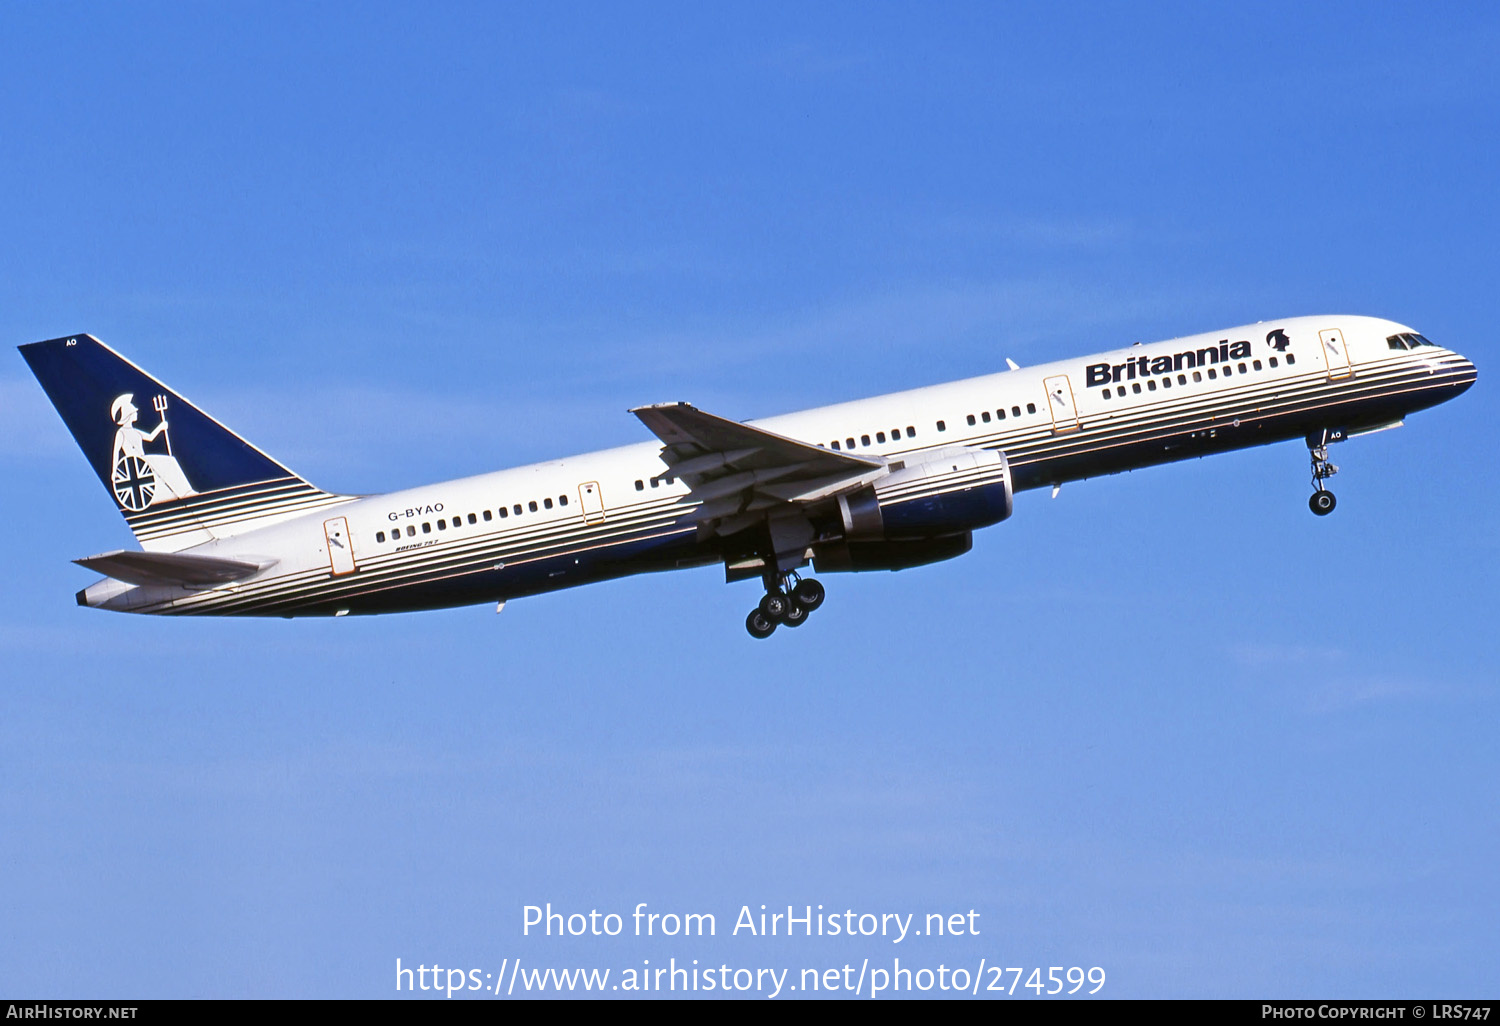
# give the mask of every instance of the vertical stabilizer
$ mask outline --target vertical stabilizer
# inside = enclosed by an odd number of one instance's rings
[[[323,506],[342,502],[345,498],[320,491],[90,335],[74,335],[21,346],[20,351],[143,548],[160,551],[175,551],[263,526]]]

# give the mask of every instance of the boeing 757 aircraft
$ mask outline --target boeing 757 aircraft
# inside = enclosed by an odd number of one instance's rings
[[[129,612],[180,615],[334,615],[400,612],[510,599],[641,572],[723,564],[727,580],[760,579],[766,592],[746,621],[755,638],[802,624],[825,599],[822,584],[797,572],[811,563],[818,572],[898,570],[959,556],[971,548],[973,531],[1009,518],[1016,492],[1208,454],[1301,437],[1310,451],[1313,513],[1333,512],[1328,444],[1402,424],[1404,417],[1467,391],[1477,377],[1473,363],[1402,325],[1366,316],[1322,316],[1287,319],[1146,345],[1004,372],[740,424],[678,401],[630,410],[657,440],[383,495],[361,496],[322,492],[88,334],[20,346],[20,350],[142,546],[75,560],[106,577],[76,593],[79,605]]]

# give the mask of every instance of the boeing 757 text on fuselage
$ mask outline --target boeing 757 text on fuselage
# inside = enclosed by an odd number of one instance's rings
[[[1334,510],[1328,444],[1401,424],[1406,416],[1461,394],[1477,379],[1473,363],[1399,323],[1357,315],[1292,318],[1023,368],[740,424],[680,402],[631,410],[657,440],[373,497],[320,491],[94,338],[80,334],[22,346],[22,353],[142,546],[76,560],[106,577],[77,593],[79,605],[150,614],[291,616],[389,613],[506,600],[642,572],[722,564],[728,580],[759,579],[766,590],[746,624],[756,638],[802,624],[824,600],[824,586],[798,572],[810,564],[819,572],[904,569],[958,556],[972,547],[972,532],[1010,517],[1015,492],[1261,444],[1303,438],[1311,455],[1311,511],[1322,516]]]

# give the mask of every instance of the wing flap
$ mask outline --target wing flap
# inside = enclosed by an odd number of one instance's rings
[[[827,448],[703,412],[685,402],[638,407],[630,411],[663,442],[662,457],[669,469],[656,478],[679,478],[691,489],[686,500],[699,503],[693,514],[701,532],[731,534],[778,515],[808,516],[808,507],[872,483],[890,472],[888,461],[882,457],[852,454]]]
[[[888,470],[883,467],[858,472],[849,472],[810,479],[800,479],[757,487],[757,493],[788,503],[797,504],[814,503],[856,490],[887,476]]]
[[[192,586],[207,586],[230,583],[250,577],[275,564],[275,559],[250,561],[192,554],[119,550],[74,560],[77,564],[122,582],[138,585],[162,584]]]

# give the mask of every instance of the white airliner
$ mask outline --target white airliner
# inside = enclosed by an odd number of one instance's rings
[[[1228,450],[1301,437],[1311,453],[1313,513],[1333,511],[1327,444],[1401,424],[1407,415],[1459,395],[1477,379],[1473,363],[1400,324],[1359,315],[1292,318],[1125,349],[988,375],[739,424],[677,402],[631,410],[657,440],[373,497],[324,493],[243,440],[88,334],[19,347],[143,547],[75,560],[107,576],[76,594],[79,605],[129,612],[181,615],[338,615],[407,611],[506,600],[630,574],[722,563],[729,581],[758,577],[766,593],[746,620],[753,637],[802,624],[825,598],[822,584],[797,572],[811,563],[820,572],[903,569],[958,556],[971,548],[972,531],[1010,517],[1014,492]]]

